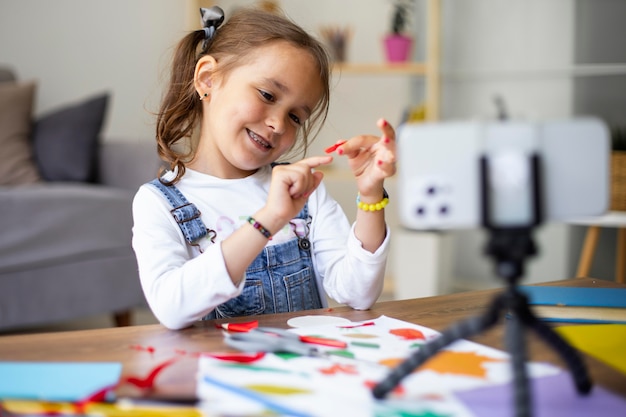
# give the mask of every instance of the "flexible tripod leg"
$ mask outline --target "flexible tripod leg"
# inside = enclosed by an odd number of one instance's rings
[[[507,323],[505,329],[505,339],[507,347],[511,355],[511,362],[513,373],[514,401],[516,417],[527,417],[531,415],[532,403],[529,380],[526,365],[526,348],[523,327],[525,323],[517,317],[514,310],[513,316]]]
[[[523,303],[520,307],[520,317],[522,317],[526,325],[531,328],[548,344],[557,352],[567,365],[572,374],[577,391],[582,394],[588,394],[591,390],[593,384],[589,375],[586,367],[579,353],[557,333],[545,323],[538,319],[532,312],[527,303]]]
[[[443,348],[456,341],[479,333],[495,324],[503,307],[502,297],[498,296],[494,300],[485,314],[481,316],[473,317],[455,324],[446,330],[437,338],[425,344],[412,354],[399,365],[391,371],[389,375],[377,384],[373,389],[373,394],[375,398],[382,399],[397,386],[399,382]]]

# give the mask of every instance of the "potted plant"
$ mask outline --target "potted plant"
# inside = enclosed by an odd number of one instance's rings
[[[414,38],[407,34],[407,29],[409,22],[409,18],[414,4],[414,0],[394,0],[391,23],[391,33],[384,38],[386,57],[388,62],[405,62],[409,60]]]

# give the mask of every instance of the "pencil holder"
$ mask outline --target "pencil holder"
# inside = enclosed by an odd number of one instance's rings
[[[334,63],[341,63],[346,62],[348,45],[352,35],[352,29],[349,27],[344,27],[328,25],[320,28],[321,34],[328,47],[332,59]]]

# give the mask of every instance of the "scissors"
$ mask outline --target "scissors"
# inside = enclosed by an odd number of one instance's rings
[[[311,345],[316,343],[339,348],[346,348],[346,343],[340,341],[302,336],[284,329],[269,327],[259,327],[243,333],[236,333],[228,334],[225,339],[226,344],[241,351],[254,352],[281,352],[292,353],[314,357],[327,357],[327,353]]]

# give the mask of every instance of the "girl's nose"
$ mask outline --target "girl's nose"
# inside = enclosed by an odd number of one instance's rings
[[[285,132],[286,122],[286,117],[284,117],[278,112],[274,112],[269,115],[266,122],[269,127],[273,130],[274,134],[281,135]]]

